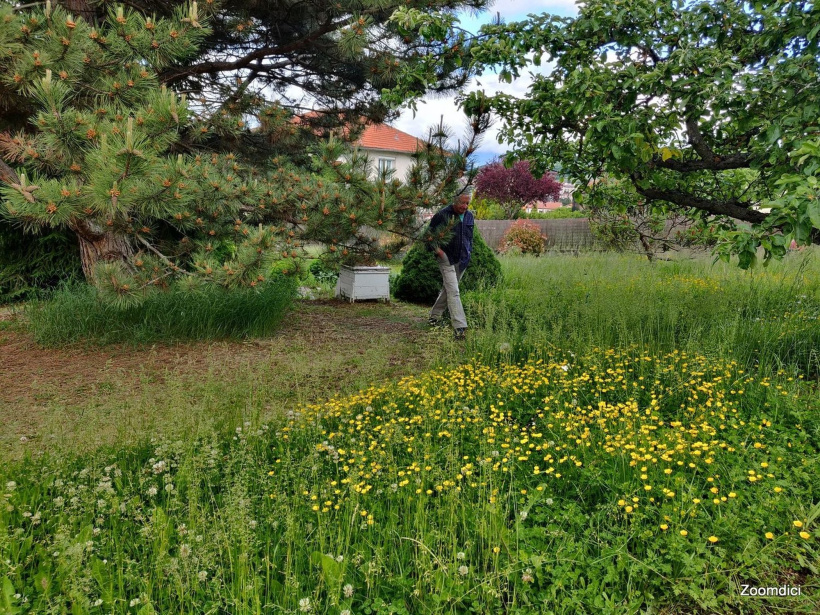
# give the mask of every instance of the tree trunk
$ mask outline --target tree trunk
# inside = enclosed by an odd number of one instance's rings
[[[67,11],[83,18],[88,23],[94,25],[96,21],[95,11],[88,0],[59,0],[59,4],[63,6]]]
[[[107,232],[92,236],[78,232],[82,269],[87,281],[93,284],[93,273],[95,265],[101,261],[112,262],[122,262],[130,268],[129,262],[134,253],[133,247],[126,237],[111,232]]]

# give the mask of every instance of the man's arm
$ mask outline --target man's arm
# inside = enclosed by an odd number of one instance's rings
[[[428,231],[425,235],[425,243],[428,250],[433,252],[440,256],[443,254],[441,247],[447,240],[452,229],[452,225],[448,223],[447,217],[440,211],[434,215],[430,222]]]

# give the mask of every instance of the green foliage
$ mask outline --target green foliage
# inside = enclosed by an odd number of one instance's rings
[[[339,269],[329,264],[325,261],[321,259],[316,259],[311,262],[308,269],[310,273],[319,284],[335,284],[339,276]]]
[[[71,233],[55,230],[42,235],[24,234],[0,218],[0,303],[29,300],[40,296],[43,292],[62,285],[81,281],[82,273],[77,242]]]
[[[487,198],[483,198],[475,196],[470,204],[470,208],[474,213],[476,219],[481,220],[500,220],[507,219],[506,214],[503,207],[497,202]]]
[[[277,276],[252,288],[228,289],[211,285],[196,287],[173,286],[166,292],[152,294],[139,304],[122,306],[99,300],[98,290],[90,286],[75,286],[55,292],[50,299],[29,306],[27,312],[36,342],[45,346],[58,346],[79,342],[101,345],[113,343],[147,344],[180,340],[259,337],[271,335],[284,319],[296,296],[295,277]]]
[[[551,211],[539,212],[535,210],[529,213],[522,211],[519,217],[521,219],[572,219],[587,218],[589,214],[586,211],[574,210],[570,207],[563,207]]]
[[[514,146],[514,156],[532,161],[539,170],[559,168],[582,187],[604,176],[629,182],[650,207],[664,214],[671,210],[687,215],[723,216],[719,255],[726,260],[737,256],[740,267],[750,267],[760,246],[766,259],[783,257],[792,238],[799,244],[820,241],[820,215],[816,215],[816,187],[810,183],[820,161],[817,139],[820,95],[816,77],[820,71],[820,5],[786,0],[767,2],[674,2],[598,0],[583,3],[575,18],[531,14],[526,21],[485,25],[470,50],[475,70],[499,70],[502,78],[513,80],[533,63],[550,62],[555,66],[548,73],[536,75],[527,96],[471,94],[464,103],[467,110],[492,108],[504,121],[501,137]],[[751,222],[751,229],[734,221]]]
[[[540,227],[534,223],[523,220],[516,220],[505,233],[499,247],[499,252],[503,254],[511,253],[524,254],[530,254],[538,256],[544,251],[546,237],[541,234]]]
[[[291,261],[280,269],[295,272],[306,242],[325,244],[334,259],[354,265],[389,258],[416,237],[418,207],[442,206],[463,189],[460,178],[472,176],[470,159],[487,119],[475,118],[471,135],[455,150],[444,147],[450,136],[445,126],[434,127],[418,152],[405,184],[384,175],[373,181],[368,177],[368,159],[332,135],[312,151],[310,170],[282,157],[259,161],[259,167],[244,163],[234,152],[220,153],[216,143],[237,142],[248,136],[247,116],[253,114],[266,135],[281,141],[313,128],[297,125],[281,107],[246,109],[227,104],[210,115],[160,84],[160,71],[177,69],[196,53],[209,31],[205,18],[200,23],[195,3],[159,20],[120,6],[94,27],[58,7],[19,12],[5,11],[0,23],[0,39],[9,42],[0,77],[37,110],[32,122],[38,129],[0,138],[0,154],[23,167],[19,174],[2,168],[5,183],[0,189],[0,212],[27,227],[70,229],[81,241],[84,274],[99,287],[101,297],[121,307],[138,303],[174,282],[183,287],[201,283],[243,289],[260,283],[276,261]]]
[[[442,286],[441,274],[434,254],[419,243],[412,247],[402,261],[402,270],[395,283],[394,294],[396,298],[415,303],[432,304],[438,296]],[[462,292],[496,285],[501,279],[501,265],[493,252],[484,241],[479,232],[475,229],[471,262],[463,276],[459,286]]]

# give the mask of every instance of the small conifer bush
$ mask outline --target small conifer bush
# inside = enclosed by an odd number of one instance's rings
[[[394,297],[410,302],[431,304],[435,301],[442,287],[442,277],[435,256],[421,244],[415,244],[404,258],[402,270],[395,283]],[[501,279],[501,264],[476,230],[474,237],[471,262],[462,279],[460,285],[462,291],[474,290],[482,285],[493,286]]]

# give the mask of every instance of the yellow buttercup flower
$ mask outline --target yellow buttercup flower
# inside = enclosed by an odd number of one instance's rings
[[[718,542],[720,540],[715,536],[711,536],[708,538],[709,542],[713,543],[713,544]]]

